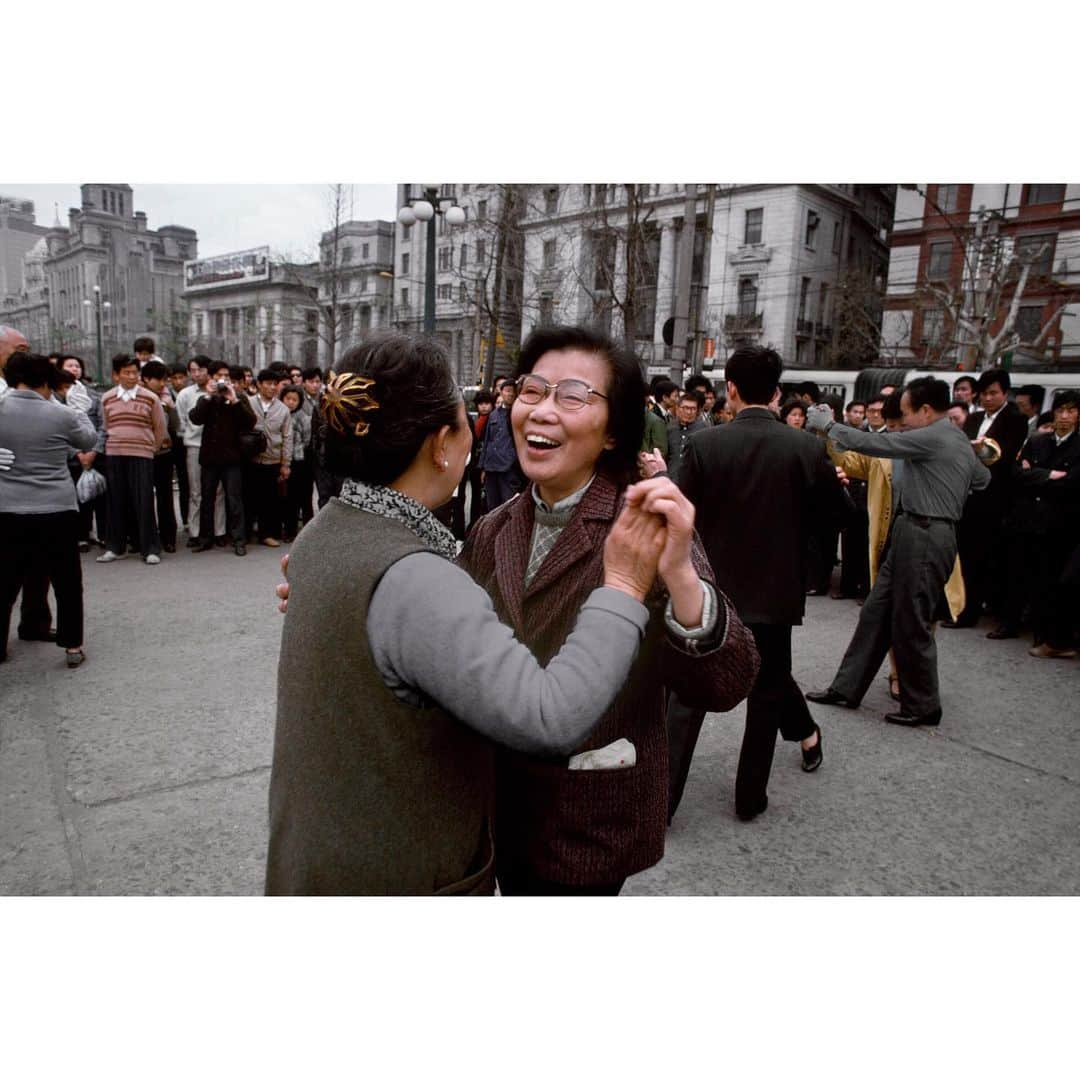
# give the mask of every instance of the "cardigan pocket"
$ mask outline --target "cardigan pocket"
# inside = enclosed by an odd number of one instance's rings
[[[434,896],[490,896],[494,894],[495,874],[495,852],[492,831],[492,823],[489,816],[485,821],[480,854],[476,861],[480,865],[479,869],[463,878],[436,891]]]

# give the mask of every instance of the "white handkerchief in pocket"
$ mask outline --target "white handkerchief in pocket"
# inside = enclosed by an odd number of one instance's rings
[[[630,768],[636,765],[636,749],[630,741],[623,737],[605,746],[577,754],[569,758],[568,770],[609,770]]]

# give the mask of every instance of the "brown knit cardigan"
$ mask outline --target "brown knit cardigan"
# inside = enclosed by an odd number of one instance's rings
[[[727,712],[747,696],[756,676],[759,662],[752,636],[721,592],[727,623],[723,646],[698,657],[672,645],[664,625],[663,609],[668,597],[658,589],[650,601],[653,612],[644,643],[622,691],[589,739],[574,752],[603,746],[623,736],[635,744],[637,765],[624,770],[568,770],[566,758],[542,758],[500,749],[497,768],[496,835],[497,866],[522,868],[551,881],[580,886],[612,883],[655,864],[662,858],[667,817],[668,769],[665,717],[666,691],[674,691],[686,705]],[[621,507],[622,493],[610,479],[598,474],[527,590],[523,588],[533,525],[534,503],[530,489],[481,519],[470,534],[458,561],[492,598],[499,616],[544,665],[559,651],[589,593],[603,582],[603,543]],[[716,579],[696,535],[691,557],[700,576],[711,583]]]

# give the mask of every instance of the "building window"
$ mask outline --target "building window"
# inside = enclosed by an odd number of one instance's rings
[[[1022,342],[1031,343],[1038,337],[1042,327],[1043,305],[1024,305],[1019,308],[1015,325],[1015,330]]]
[[[608,186],[605,184],[597,184],[595,187],[595,203],[599,206],[606,205],[608,201]]]
[[[465,183],[462,186],[462,193],[465,194],[469,192],[471,184]]]
[[[368,288],[368,275],[366,271],[361,271],[357,278],[357,291],[364,294]]]
[[[342,247],[341,261],[344,266],[352,262],[353,250],[350,244]]]
[[[239,309],[230,309],[228,313],[228,323],[230,336],[238,335],[239,331]]]
[[[746,209],[744,227],[744,245],[757,245],[762,243],[763,215],[763,208]]]
[[[551,325],[554,321],[554,301],[552,295],[548,294],[541,294],[539,301],[539,320],[541,325]]]
[[[215,311],[213,314],[214,324],[214,336],[220,339],[224,337],[224,311]]]
[[[801,282],[798,312],[798,320],[806,320],[809,289],[811,286],[811,278],[807,277],[803,277]]]
[[[464,306],[467,302],[468,298],[467,289],[465,283],[461,282],[459,285],[459,303]]]
[[[815,249],[816,235],[817,230],[820,223],[820,215],[816,212],[808,209],[807,214],[804,240],[805,246],[811,249]]]
[[[485,240],[478,240],[476,243],[476,253],[477,263],[482,270],[485,264],[486,244]]]
[[[820,286],[819,295],[819,302],[818,321],[823,325],[828,323],[828,311],[829,285],[823,282]]]
[[[440,198],[453,199],[455,198],[455,184],[444,184],[441,185],[440,194]]]
[[[460,249],[459,264],[459,269],[463,270],[467,267],[468,255],[468,247],[466,244],[462,244]]]
[[[408,309],[410,305],[409,302],[409,291],[406,287],[401,290],[401,305],[404,309]]]
[[[365,243],[362,246],[362,259],[366,261],[369,257],[369,244]],[[403,231],[407,239],[407,234],[408,230],[403,227]]]
[[[305,323],[306,333],[310,335],[316,333],[318,328],[318,311],[308,309],[305,313]]]
[[[342,336],[347,339],[352,334],[353,326],[353,311],[348,305],[340,307],[340,317]]]
[[[401,242],[409,242],[411,239],[411,226],[401,225]]]
[[[544,240],[543,247],[543,270],[552,270],[555,266],[555,251],[556,245],[554,239]]]
[[[939,309],[931,309],[923,312],[922,321],[922,344],[930,346],[939,346],[942,342],[944,326],[944,312]]]
[[[585,206],[589,206],[591,203],[592,186],[588,184],[584,184],[582,187],[583,202]]]
[[[437,298],[441,301],[448,301],[452,300],[452,285],[448,283],[443,284],[439,284],[438,289]]]
[[[558,207],[558,187],[550,187],[545,189],[544,193],[545,211],[546,214],[556,214]]]
[[[1049,233],[1016,237],[1014,252],[1019,265],[1013,272],[1019,274],[1019,267],[1026,262],[1031,262],[1030,277],[1047,277],[1051,274],[1057,234]]]
[[[842,229],[842,224],[837,221],[834,225],[832,244],[832,254],[839,255],[841,251]]]
[[[477,216],[479,221],[487,221],[487,215],[488,205],[487,200],[480,200],[477,204]]]
[[[438,271],[448,271],[452,269],[452,248],[448,246],[446,247],[441,247],[438,252]]]
[[[1047,205],[1060,203],[1064,200],[1065,184],[1041,185],[1037,184],[1031,184],[1026,187],[1024,199],[1024,205]]]
[[[943,280],[949,277],[953,246],[951,242],[930,243],[926,275],[928,280]]]
[[[410,258],[409,253],[403,253],[401,257],[401,272],[403,276],[407,276],[409,272]]]
[[[744,276],[739,279],[738,288],[738,313],[741,318],[753,317],[757,313],[758,290],[758,280],[756,276]]]
[[[124,214],[124,197],[122,193],[118,196],[118,211],[121,216],[125,215]]]
[[[960,185],[953,184],[951,185],[938,185],[936,196],[936,202],[941,212],[947,214],[955,213],[958,209],[959,201],[959,191]]]

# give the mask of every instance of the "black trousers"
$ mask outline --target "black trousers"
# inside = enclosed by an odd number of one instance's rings
[[[736,776],[735,803],[737,812],[753,813],[765,798],[778,732],[785,741],[800,741],[814,734],[815,725],[802,692],[791,674],[791,626],[786,624],[756,624],[747,624],[754,637],[761,660],[759,674],[747,700],[746,723]]]
[[[761,661],[758,677],[747,699],[746,723],[736,777],[735,800],[737,813],[752,813],[764,802],[778,732],[785,741],[800,741],[813,735],[815,725],[802,693],[791,674],[791,626],[786,624],[758,624],[747,624],[754,637]],[[668,700],[667,718],[669,757],[669,822],[673,817],[682,796],[705,712],[682,703],[674,694]]]
[[[960,617],[964,621],[976,622],[981,615],[985,603],[994,613],[1000,613],[1005,602],[1008,538],[1004,528],[1005,510],[1000,503],[987,504],[985,500],[975,503],[973,495],[957,528],[957,539],[965,590],[965,607]]]
[[[249,463],[245,468],[244,478],[245,498],[245,522],[248,535],[253,535],[256,528],[260,539],[281,539],[284,510],[284,499],[279,491],[278,480],[281,465]],[[250,505],[251,517],[246,516]]]
[[[40,636],[48,632],[52,627],[53,618],[48,601],[50,583],[47,569],[40,567],[33,567],[23,576],[19,629],[24,633]]]
[[[10,618],[15,599],[28,578],[51,580],[57,604],[57,644],[68,649],[83,645],[83,597],[81,563],[78,550],[79,519],[76,510],[56,513],[25,515],[0,513],[0,656],[5,655],[10,626]]]
[[[169,454],[176,472],[180,511],[180,523],[186,527],[189,523],[190,503],[190,479],[188,475],[186,449],[183,439],[176,437],[173,441]]]
[[[178,530],[173,497],[173,476],[174,460],[171,450],[155,456],[153,460],[153,475],[158,531],[161,544],[175,548]]]
[[[152,554],[160,555],[161,545],[154,514],[154,463],[153,459],[119,455],[104,455],[105,474],[108,487],[106,493],[108,501],[108,548],[119,556],[125,553],[129,536],[136,539],[142,557]]]
[[[866,483],[861,481],[851,481],[852,488],[858,486],[852,494],[855,513],[841,534],[841,567],[840,592],[846,596],[857,597],[865,596],[869,589],[869,519],[866,501]]]
[[[872,589],[861,609],[855,632],[830,687],[851,701],[860,702],[892,646],[901,688],[901,709],[909,715],[924,716],[940,708],[936,646],[932,626],[940,613],[944,587],[956,561],[956,529],[951,523],[933,520],[924,524],[902,512],[893,523],[887,552]]]
[[[228,534],[234,542],[244,542],[245,536],[242,477],[242,468],[241,464],[213,465],[200,462],[200,479],[201,485],[199,538],[204,544],[214,538],[214,506],[217,489],[220,482],[224,491]]]
[[[512,498],[522,490],[524,486],[523,478],[518,470],[513,469],[503,472],[486,472],[484,484],[487,508],[491,510]]]
[[[312,502],[314,479],[310,465],[306,459],[292,461],[283,510],[283,535],[287,537],[295,537],[301,523],[306,524],[313,517]]]

